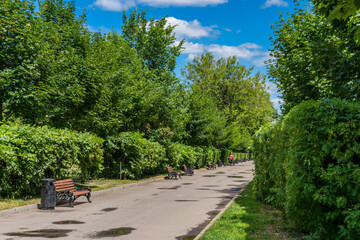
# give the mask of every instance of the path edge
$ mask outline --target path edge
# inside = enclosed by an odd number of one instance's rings
[[[194,239],[195,240],[199,240],[200,236],[201,238],[207,230],[219,219],[228,208],[239,196],[242,192],[248,185],[253,179],[253,178],[248,182],[244,186],[233,198],[221,211],[217,214],[203,230],[198,234],[197,235]]]

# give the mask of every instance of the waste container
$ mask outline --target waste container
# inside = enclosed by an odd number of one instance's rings
[[[56,200],[56,192],[54,182],[56,181],[53,179],[42,179],[43,183],[43,186],[41,190],[41,204],[40,208],[44,210],[52,210],[55,208]]]
[[[189,169],[192,175],[193,173],[194,175],[194,164],[192,163],[189,164]]]

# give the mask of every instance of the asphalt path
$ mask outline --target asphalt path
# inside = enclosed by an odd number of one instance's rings
[[[92,197],[92,203],[88,203],[85,197],[79,198],[75,203],[75,207],[71,208],[66,205],[57,206],[54,210],[33,210],[0,217],[0,239],[10,240],[21,239],[46,239],[50,238],[73,239],[118,239],[151,240],[181,239],[197,234],[249,183],[253,177],[254,162],[250,161],[231,166],[221,167],[214,170],[195,170],[195,176],[185,176],[177,180],[163,180],[135,186],[119,190],[98,194]]]

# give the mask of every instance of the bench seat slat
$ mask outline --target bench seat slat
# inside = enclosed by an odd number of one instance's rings
[[[89,188],[82,189],[78,191],[76,188],[74,183],[72,179],[67,179],[63,180],[59,180],[54,182],[54,184],[57,194],[57,198],[61,200],[62,199],[70,199],[70,206],[73,207],[73,206],[72,202],[75,201],[78,197],[83,196],[87,197],[89,202],[91,202],[90,199],[91,193],[91,189]]]
[[[74,187],[74,184],[70,184],[72,185],[68,184],[66,185],[55,185],[56,188],[63,188],[70,187]]]
[[[74,195],[74,196],[86,194],[91,192],[88,190],[84,190],[82,191],[78,191],[73,193]]]
[[[74,188],[56,188],[57,191],[71,191],[75,192],[77,190]]]

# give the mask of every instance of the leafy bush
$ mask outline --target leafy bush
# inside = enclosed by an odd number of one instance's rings
[[[254,144],[255,162],[256,168],[255,187],[256,193],[259,198],[284,207],[288,219],[300,229],[310,233],[314,239],[360,239],[360,150],[360,105],[336,99],[331,100],[313,101],[305,102],[292,109],[282,122],[279,122],[267,129],[263,130],[255,137]]]
[[[194,167],[199,168],[204,167],[206,164],[204,158],[205,160],[204,155],[204,149],[200,147],[196,147],[194,148],[195,150],[195,157],[196,161],[195,162]]]
[[[285,194],[285,174],[283,164],[284,160],[284,156],[280,155],[285,153],[285,149],[283,138],[278,134],[281,132],[282,122],[278,122],[266,128],[259,130],[253,138],[253,153],[255,156],[255,176],[253,181],[254,193],[257,198],[278,208],[284,210]]]
[[[26,125],[12,124],[5,124],[0,127],[0,178],[1,196],[14,197],[34,195],[39,193],[42,185],[41,179],[46,178],[63,179],[79,169],[83,178],[101,170],[103,158],[103,140],[93,135],[86,133],[80,133],[73,131],[54,129],[46,127],[34,127]]]
[[[168,145],[166,150],[167,152],[167,157],[169,161],[168,164],[174,168],[177,169],[182,169],[183,164],[187,165],[190,163],[194,163],[198,162],[200,156],[201,157],[202,157],[202,153],[201,156],[198,151],[197,153],[193,147],[178,143],[173,143]]]
[[[108,137],[105,146],[106,146],[105,153],[105,159],[103,175],[109,178],[114,178],[119,177],[120,163],[122,163],[122,173],[125,178],[131,178],[129,179],[139,178],[147,174],[153,174],[161,172],[164,172],[166,164],[165,153],[165,148],[157,142],[152,142],[144,138],[143,135],[137,132],[123,132],[116,136]]]
[[[231,150],[230,150],[226,148],[222,148],[221,151],[221,160],[226,163],[230,162],[229,161],[229,157],[231,153]]]

